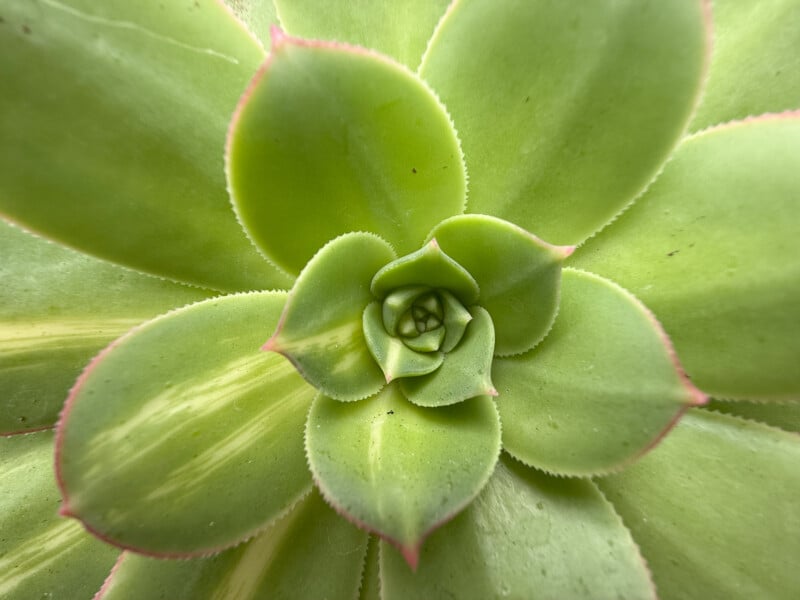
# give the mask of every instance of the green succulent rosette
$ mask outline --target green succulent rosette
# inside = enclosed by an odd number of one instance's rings
[[[770,0],[751,12],[733,2],[635,0],[591,3],[497,0],[374,2],[287,0],[143,2],[72,0],[0,0],[0,75],[9,88],[1,95],[0,264],[0,390],[0,597],[193,598],[793,598],[799,588],[800,519],[795,500],[800,494],[800,243],[797,235],[800,153],[798,1]]]

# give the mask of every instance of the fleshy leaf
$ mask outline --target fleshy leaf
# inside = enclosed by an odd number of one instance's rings
[[[275,326],[287,294],[264,292],[208,300],[155,319],[115,342],[89,365],[72,390],[59,425],[57,444],[57,473],[64,498],[63,513],[80,519],[86,527],[113,544],[159,556],[186,556],[213,552],[253,535],[308,491],[311,483],[303,452],[303,423],[314,392],[282,356],[258,351],[264,332]]]
[[[611,278],[639,297],[661,320],[694,384],[717,397],[759,400],[800,399],[800,236],[797,231],[800,220],[800,112],[733,123],[689,137],[680,147],[660,177],[634,207],[574,255],[574,264]]]
[[[413,303],[422,295],[431,289],[423,286],[411,286],[399,290],[395,290],[385,298],[381,305],[381,315],[383,324],[386,331],[392,335],[397,335],[404,332],[408,335],[413,335],[414,331],[409,328],[405,327],[398,330],[405,313],[411,308]]]
[[[90,597],[99,588],[118,556],[119,550],[108,546],[91,536],[76,522],[58,517],[57,512],[59,497],[52,474],[53,432],[41,432],[0,438],[0,554],[0,596],[6,600],[27,600],[33,598],[59,598]]]
[[[595,275],[568,269],[563,274],[560,312],[552,331],[541,345],[520,357],[495,359],[493,375],[499,394],[497,404],[502,418],[504,450],[526,463],[558,474],[583,476],[609,472],[633,460],[656,442],[690,404],[702,403],[706,399],[684,376],[664,332],[648,310],[625,290]]]
[[[137,324],[175,307],[206,298],[211,293],[135,273],[38,239],[0,221],[0,375],[0,433],[22,432],[53,426],[70,388],[86,363],[109,342]]]
[[[348,42],[377,50],[394,58],[412,69],[416,69],[437,23],[451,0],[409,0],[386,2],[377,2],[373,0],[327,0],[323,3],[316,0],[276,0],[282,22],[289,32],[300,37]]]
[[[481,215],[464,215],[451,218],[438,225],[430,235],[438,241],[441,248],[472,275],[480,288],[480,303],[491,315],[495,330],[495,352],[499,355],[519,354],[530,349],[543,339],[552,325],[557,311],[562,261],[572,252],[572,247],[556,247],[546,243],[524,230],[508,222],[493,217]]]
[[[271,39],[270,30],[273,26],[279,25],[279,21],[273,0],[223,0],[226,5],[233,11],[237,18],[241,20],[250,32],[257,38],[264,48],[269,48]]]
[[[710,410],[741,417],[783,429],[785,431],[800,433],[800,401],[782,403],[778,402],[757,402],[712,400],[704,408]]]
[[[380,580],[379,553],[380,543],[379,538],[370,535],[362,577],[359,600],[381,600],[380,589],[381,585]]]
[[[468,211],[491,214],[515,223],[554,244],[576,244],[592,234],[642,191],[679,140],[695,104],[702,80],[710,31],[703,18],[704,1],[698,0],[610,0],[583,2],[465,0],[454,2],[440,23],[423,60],[419,74],[438,92],[458,127],[467,162],[470,186]]]
[[[367,546],[367,534],[348,523],[327,506],[317,492],[312,492],[285,516],[275,522],[263,533],[243,545],[209,558],[167,561],[126,553],[97,600],[164,599],[175,600],[222,599],[249,600],[268,598],[272,600],[349,600],[355,597],[359,588],[361,570]]]
[[[370,280],[381,267],[396,258],[390,246],[374,235],[363,233],[350,233],[333,240],[317,253],[298,277],[285,308],[277,330],[263,348],[285,354],[313,386],[334,398],[345,401],[361,399],[377,392],[385,383],[383,375],[369,351],[364,338],[362,319],[365,308],[374,299],[369,290]]]
[[[473,318],[470,312],[451,294],[445,290],[440,290],[439,294],[443,304],[445,336],[440,349],[444,352],[450,352],[460,343],[466,330],[466,328]]]
[[[466,186],[464,168],[456,135],[442,105],[415,75],[386,58],[362,49],[330,43],[307,42],[282,35],[274,40],[269,60],[254,78],[231,124],[228,148],[228,179],[237,213],[252,239],[280,266],[291,272],[298,272],[319,247],[340,234],[360,230],[374,232],[390,242],[401,256],[418,249],[435,223],[463,211]]]
[[[446,355],[441,367],[429,374],[418,377],[402,379],[399,383],[403,393],[414,404],[425,407],[436,407],[454,404],[479,395],[498,395],[493,385],[491,372],[494,343],[494,333],[491,316],[481,306],[474,306],[471,310],[472,318],[458,346]]]
[[[415,568],[421,543],[428,533],[462,509],[480,490],[491,475],[500,449],[500,422],[492,400],[487,397],[478,397],[451,407],[424,409],[409,403],[393,383],[371,399],[357,403],[340,403],[320,395],[314,402],[308,418],[306,441],[309,465],[322,494],[341,512],[358,524],[379,534],[400,548],[407,562]]]
[[[695,130],[732,120],[765,113],[786,111],[800,107],[800,61],[797,56],[800,45],[800,4],[795,0],[761,0],[756,3],[741,2],[736,0],[715,0],[713,6],[714,48],[709,74],[702,99],[690,127]]]
[[[226,126],[242,90],[263,57],[263,51],[217,1],[203,0],[188,2],[141,3],[128,0],[41,0],[4,3],[0,31],[0,79],[3,83],[0,114],[8,116],[0,121],[0,212],[14,222],[82,251],[154,274],[215,289],[231,291],[290,286],[292,280],[265,262],[243,233],[231,210],[224,179],[223,160]]]
[[[442,289],[452,292],[463,304],[470,305],[478,300],[480,292],[478,285],[469,272],[441,250],[437,242],[432,240],[415,252],[402,257],[383,267],[374,277],[371,283],[371,292],[380,299],[393,290],[407,286],[425,286]]]
[[[398,338],[390,335],[383,326],[380,303],[374,301],[365,309],[363,317],[363,327],[366,344],[385,376],[387,383],[397,378],[402,377],[424,375],[436,369],[441,365],[444,355],[440,352],[419,352],[407,347],[405,343]]]
[[[651,567],[656,585],[664,598],[748,600],[754,598],[793,600],[800,588],[800,571],[796,568],[800,553],[800,513],[797,509],[797,499],[800,495],[800,436],[731,417],[696,409],[689,412],[661,445],[635,465],[617,475],[602,479],[598,483],[631,529]]]
[[[499,462],[494,474],[482,492],[461,515],[432,534],[422,549],[418,573],[412,574],[395,553],[384,546],[381,553],[382,597],[386,600],[403,600],[407,598],[546,598],[575,600],[608,598],[655,599],[655,593],[646,567],[631,536],[613,509],[591,482],[550,477],[520,465],[504,456]]]

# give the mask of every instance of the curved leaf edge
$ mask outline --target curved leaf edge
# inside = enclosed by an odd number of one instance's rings
[[[217,4],[221,6],[225,12],[227,12],[229,16],[251,39],[262,51],[262,52],[266,57],[267,51],[262,42],[259,38],[247,25],[243,20],[238,17],[231,6],[223,0],[215,0]]]
[[[101,600],[106,594],[110,588],[113,582],[113,579],[123,562],[128,553],[128,551],[123,550],[120,554],[109,572],[100,588],[93,597],[93,600]]]
[[[492,476],[503,450],[502,445],[502,425],[496,405],[492,403],[496,413],[499,432],[498,450],[490,470],[485,475],[476,492],[453,509],[451,513],[445,516],[426,530],[422,532],[414,544],[407,545],[383,533],[345,511],[343,507],[339,506],[334,498],[317,477],[313,468],[308,446],[310,419],[306,419],[306,427],[304,433],[304,446],[307,463],[314,485],[320,493],[324,501],[339,515],[348,522],[394,546],[401,554],[413,572],[416,572],[419,562],[421,548],[427,538],[435,531],[450,521],[467,508],[483,489]]]
[[[236,219],[250,241],[266,261],[284,274],[293,278],[297,276],[271,258],[265,250],[261,249],[243,224],[237,208],[236,196],[231,185],[232,174],[231,161],[231,154],[233,139],[243,112],[256,88],[268,71],[276,51],[287,45],[316,49],[326,49],[376,59],[407,77],[413,78],[435,101],[447,119],[454,133],[459,155],[459,160],[465,184],[464,195],[460,209],[462,215],[466,209],[469,190],[469,177],[466,167],[465,157],[460,138],[454,122],[444,103],[430,85],[415,72],[390,57],[371,49],[343,42],[305,39],[289,35],[279,27],[271,26],[271,47],[267,56],[252,78],[239,100],[229,123],[225,144],[224,159],[227,191]]]
[[[147,328],[155,326],[162,320],[200,304],[217,300],[254,295],[274,295],[286,297],[288,292],[281,290],[271,291],[257,291],[223,295],[195,302],[171,310],[136,326],[112,342],[97,354],[85,367],[70,390],[55,427],[54,456],[54,468],[56,483],[62,498],[62,505],[57,514],[63,517],[73,518],[79,521],[86,531],[102,541],[118,548],[148,557],[170,559],[184,559],[209,557],[239,545],[261,534],[277,520],[282,518],[311,492],[312,486],[310,482],[297,497],[290,500],[285,508],[254,530],[228,544],[190,552],[156,552],[124,543],[109,536],[93,527],[69,507],[69,492],[61,469],[65,431],[68,424],[70,413],[85,382],[100,363],[115,349],[122,343]]]
[[[728,418],[729,417],[781,432],[788,435],[800,437],[800,432],[784,428],[784,427],[751,417],[743,416],[739,414],[724,412],[711,407],[699,407],[699,410]],[[800,400],[794,401],[751,401],[752,403],[772,406],[781,405],[800,404]],[[747,401],[735,399],[726,399],[715,397],[713,399],[723,402],[727,402],[734,405],[738,402],[747,402]]]

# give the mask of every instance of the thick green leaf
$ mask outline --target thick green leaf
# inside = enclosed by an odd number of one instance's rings
[[[492,472],[500,449],[500,422],[492,400],[487,397],[478,397],[451,407],[424,409],[409,403],[393,383],[371,399],[356,403],[341,403],[320,395],[313,403],[306,428],[306,445],[309,464],[317,484],[327,500],[356,523],[379,534],[400,548],[407,562],[415,568],[421,543],[429,533],[466,506],[485,484]]]
[[[485,215],[465,215],[451,218],[438,225],[431,234],[443,250],[474,277],[480,289],[480,305],[488,311],[494,324],[496,339],[495,353],[499,355],[517,354],[529,350],[544,338],[555,320],[558,304],[561,264],[572,251],[573,247],[553,247],[511,223]]]
[[[419,71],[440,95],[458,127],[467,161],[470,187],[468,211],[493,215],[511,221],[554,244],[576,244],[592,234],[643,190],[680,138],[697,98],[706,61],[709,27],[704,23],[702,0],[604,0],[587,3],[558,0],[462,0],[454,2],[438,28]]]
[[[327,506],[315,491],[261,534],[245,544],[212,557],[187,560],[162,560],[126,553],[97,600],[163,599],[176,600],[255,600],[264,598],[294,600],[352,600],[358,591],[362,566],[367,548],[367,534],[350,525]]]
[[[495,360],[492,374],[499,393],[498,406],[503,424],[503,449],[526,463],[558,474],[583,476],[609,472],[635,459],[657,441],[690,404],[702,403],[706,398],[685,378],[664,332],[648,310],[625,290],[595,275],[568,269],[563,274],[562,295],[559,315],[551,332],[541,345],[523,356]]]
[[[360,591],[359,600],[381,600],[380,589],[381,585],[380,580],[379,555],[379,538],[370,535],[365,561]]]
[[[223,0],[226,5],[229,6],[236,16],[245,24],[248,29],[260,42],[264,48],[269,48],[271,39],[270,32],[271,27],[279,24],[276,9],[273,0]]]
[[[757,402],[716,400],[712,399],[704,408],[757,421],[769,425],[780,428],[786,431],[800,433],[800,402]]]
[[[463,337],[456,348],[445,355],[442,365],[430,374],[400,380],[399,385],[404,395],[413,403],[425,407],[436,407],[449,405],[482,395],[496,396],[497,392],[492,382],[492,359],[494,352],[494,333],[491,316],[480,305],[471,308],[472,319],[467,326]]]
[[[423,375],[435,370],[442,364],[444,356],[442,352],[419,352],[407,346],[400,338],[390,335],[383,326],[380,303],[374,301],[365,309],[363,319],[363,328],[366,344],[375,360],[383,371],[387,383],[397,378]]]
[[[647,569],[629,533],[610,505],[590,482],[549,477],[502,457],[485,489],[463,513],[431,535],[422,550],[419,571],[413,575],[395,553],[384,545],[381,554],[382,592],[384,600],[404,600],[408,598],[457,598],[461,600],[483,600],[491,598],[536,599],[655,599],[655,594]]]
[[[371,278],[381,267],[396,258],[390,246],[376,236],[365,233],[350,233],[333,240],[317,253],[298,277],[285,308],[277,330],[263,348],[285,354],[312,385],[331,397],[346,401],[364,398],[377,392],[385,383],[384,376],[370,353],[364,338],[362,319],[365,308],[374,299],[369,290]]]
[[[794,600],[800,587],[800,513],[796,507],[800,494],[800,437],[761,425],[697,409],[689,413],[659,447],[631,468],[598,482],[632,531],[652,569],[655,582],[663,599],[698,600],[717,598],[749,600],[755,598]]]
[[[795,0],[760,0],[756,3],[745,0],[713,0],[714,46],[710,70],[703,97],[690,127],[695,130],[732,120],[760,114],[800,108],[800,20],[800,4]]]
[[[231,296],[209,300],[155,319],[114,343],[89,366],[72,390],[59,426],[57,469],[64,497],[64,513],[79,518],[85,526],[114,544],[161,556],[182,556],[206,553],[237,543],[264,527],[311,487],[303,450],[303,423],[314,392],[282,356],[258,351],[265,332],[274,327],[287,294],[266,292]]]
[[[469,272],[441,250],[436,241],[430,241],[417,251],[402,257],[385,266],[376,274],[371,283],[371,292],[381,299],[393,290],[407,286],[425,286],[447,290],[459,298],[462,303],[470,305],[478,300],[480,293],[479,286]]]
[[[673,341],[684,366],[696,385],[706,392],[719,397],[758,400],[800,399],[800,236],[797,231],[800,220],[800,112],[739,122],[694,135],[683,143],[658,180],[631,210],[574,255],[574,264],[607,276],[630,290],[655,312]]]
[[[57,512],[60,497],[52,474],[53,432],[40,432],[34,434],[18,435],[0,439],[0,597],[6,600],[26,600],[44,598],[90,598],[100,587],[119,554],[119,550],[102,543],[90,535],[76,522],[58,517]]]
[[[210,0],[171,2],[115,0],[28,0],[3,3],[0,33],[0,78],[4,87],[0,99],[0,173],[0,213],[30,229],[84,251],[143,271],[222,290],[260,289],[289,286],[291,280],[265,262],[247,240],[232,214],[224,182],[223,153],[227,122],[245,85],[263,57],[263,51],[239,26],[221,3]]]
[[[450,0],[393,0],[389,2],[378,2],[374,0],[327,0],[323,3],[316,0],[276,0],[282,22],[289,32],[297,36],[351,43],[377,50],[394,58],[412,69],[416,69],[437,23],[445,11]]]
[[[182,286],[143,275],[79,254],[24,233],[0,220],[0,325],[0,433],[27,431],[54,425],[69,390],[85,364],[108,343],[135,325],[170,309],[208,297],[209,292]]]
[[[296,274],[322,245],[342,233],[360,230],[380,234],[402,255],[418,250],[431,228],[443,219],[463,211],[466,187],[464,167],[456,135],[442,105],[417,77],[398,64],[370,52],[338,44],[304,41],[283,36],[274,41],[270,59],[255,77],[240,104],[231,127],[228,150],[228,177],[237,213],[253,240],[280,266]]]

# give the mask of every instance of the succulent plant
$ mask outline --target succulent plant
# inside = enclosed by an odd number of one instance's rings
[[[7,598],[378,598],[795,598],[800,587],[800,234],[800,3],[685,0],[604,0],[585,4],[553,0],[247,1],[0,0],[0,200],[2,252],[0,302],[0,597]]]

